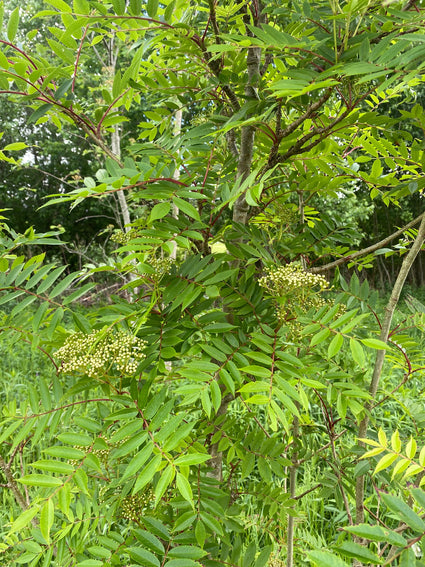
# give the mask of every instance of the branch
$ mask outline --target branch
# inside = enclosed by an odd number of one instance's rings
[[[397,237],[404,233],[405,231],[419,223],[423,218],[425,213],[423,213],[403,227],[384,239],[370,246],[359,251],[357,251],[325,265],[309,269],[310,273],[317,273],[325,271],[362,256],[366,255],[375,251],[381,248]]]
[[[6,463],[2,456],[0,456],[0,468],[3,472],[6,478],[7,482],[7,486],[11,491],[16,501],[22,510],[24,511],[28,509],[28,506],[16,482],[10,469],[10,463]],[[31,521],[34,527],[39,526],[37,521],[34,517]]]

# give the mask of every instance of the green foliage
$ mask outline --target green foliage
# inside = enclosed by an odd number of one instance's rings
[[[0,462],[9,513],[2,526],[4,563],[36,565],[138,565],[173,567],[229,565],[244,567],[305,563],[342,567],[353,559],[371,565],[420,565],[413,550],[425,531],[423,490],[402,485],[405,479],[423,474],[425,457],[413,437],[402,450],[399,434],[393,434],[390,448],[382,428],[366,455],[357,441],[358,424],[370,414],[376,422],[394,419],[404,408],[396,392],[422,373],[421,317],[415,313],[398,322],[382,341],[382,319],[375,292],[355,274],[329,282],[319,273],[328,269],[325,258],[369,267],[383,246],[353,256],[358,233],[342,214],[323,211],[320,205],[340,199],[359,185],[387,206],[398,206],[406,196],[423,190],[423,147],[404,126],[405,122],[422,124],[422,107],[413,107],[399,119],[382,117],[380,108],[423,82],[423,13],[409,5],[298,3],[282,8],[280,3],[206,4],[182,2],[107,2],[49,0],[37,20],[54,19],[33,54],[13,41],[19,27],[19,8],[10,12],[0,58],[0,92],[11,101],[27,104],[29,125],[75,128],[98,152],[104,162],[70,191],[52,195],[47,205],[77,208],[88,202],[107,203],[118,194],[144,213],[112,239],[119,246],[102,264],[71,272],[31,248],[59,244],[59,232],[17,234],[3,222],[0,243],[1,328],[3,341],[26,341],[49,361],[51,371],[22,377],[26,389],[17,396],[6,390],[0,425]],[[97,103],[82,95],[94,48],[99,51],[113,37],[127,50],[128,61],[109,70],[108,85],[96,84]],[[142,98],[146,103],[143,122],[121,158],[107,141]],[[99,277],[122,280],[120,294],[86,312],[79,307]],[[368,519],[355,525],[356,480],[367,474],[370,481],[366,495]],[[375,353],[385,350],[387,358],[379,401],[370,385]],[[10,163],[9,153],[27,148],[20,140],[4,146],[0,159]],[[372,474],[368,461],[383,453]],[[176,112],[185,114],[178,128]],[[316,531],[307,536],[308,520]],[[405,238],[415,239],[413,227]]]

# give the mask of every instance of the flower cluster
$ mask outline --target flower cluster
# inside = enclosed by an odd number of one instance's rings
[[[316,290],[323,291],[329,287],[329,283],[324,276],[310,273],[305,271],[300,264],[295,263],[291,263],[277,268],[271,268],[267,269],[267,274],[259,280],[259,284],[263,287],[272,295],[276,297],[281,297],[291,295],[299,295],[304,298]]]
[[[328,303],[320,293],[329,288],[329,283],[324,276],[310,273],[305,271],[300,264],[292,263],[287,265],[268,269],[266,275],[262,277],[259,281],[260,286],[267,290],[269,294],[276,298],[278,319],[286,324],[289,328],[291,337],[295,339],[299,336],[303,326],[298,322],[298,314],[305,313],[312,308],[318,309]]]
[[[142,493],[137,493],[137,494],[128,496],[122,500],[121,505],[121,513],[122,517],[126,519],[135,521],[139,520],[145,509],[152,506],[155,498],[153,492],[150,488]]]
[[[171,268],[175,261],[172,257],[165,257],[161,258],[151,257],[148,262],[152,267],[155,271],[155,272],[152,276],[155,281],[161,281],[162,277],[170,272]]]
[[[112,234],[111,239],[113,241],[123,246],[127,244],[132,239],[136,238],[140,235],[137,229],[133,228],[126,232],[122,230],[118,230]]]
[[[64,344],[56,353],[56,357],[62,360],[62,371],[67,373],[80,372],[91,377],[96,377],[107,374],[114,370],[121,374],[134,374],[141,360],[145,358],[143,351],[146,345],[145,341],[123,330],[101,329],[86,335],[80,332],[74,333],[67,338]]]

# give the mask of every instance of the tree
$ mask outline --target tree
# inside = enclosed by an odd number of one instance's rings
[[[20,10],[10,13],[0,61],[0,87],[5,97],[31,106],[35,123],[72,124],[106,156],[105,167],[84,180],[84,186],[51,199],[50,206],[69,202],[74,208],[90,199],[104,200],[121,191],[134,202],[149,204],[149,217],[134,220],[131,231],[118,233],[117,262],[90,271],[133,276],[125,288],[134,291],[133,303],[115,297],[112,304],[83,315],[72,304],[89,289],[76,283],[85,274],[73,273],[60,280],[64,266],[44,265],[42,256],[26,259],[27,246],[49,243],[52,235],[16,234],[4,225],[2,245],[2,303],[20,300],[4,318],[4,337],[20,334],[49,357],[56,373],[31,384],[29,400],[4,416],[0,438],[11,444],[0,465],[21,514],[13,520],[4,549],[16,560],[30,564],[183,566],[297,564],[346,566],[343,556],[374,565],[412,560],[412,545],[423,527],[412,505],[398,498],[396,484],[384,504],[401,524],[373,525],[381,510],[374,499],[365,518],[363,487],[369,461],[353,462],[365,452],[355,437],[377,445],[365,455],[371,459],[389,448],[383,432],[376,441],[366,439],[369,416],[379,419],[376,409],[385,350],[391,349],[392,363],[403,371],[402,385],[421,367],[410,352],[413,340],[392,328],[392,316],[409,269],[423,243],[424,214],[408,225],[414,244],[405,258],[382,323],[367,282],[335,280],[338,294],[322,274],[346,263],[364,265],[404,229],[363,250],[351,250],[355,228],[342,225],[338,213],[319,209],[324,197],[337,199],[361,185],[390,208],[424,187],[422,146],[404,127],[405,120],[423,124],[423,108],[418,104],[399,117],[384,118],[378,110],[422,82],[423,12],[415,3],[297,3],[206,3],[121,1],[105,2],[48,0],[51,8],[38,15],[58,18],[45,40],[55,57],[27,53],[14,43]],[[112,36],[126,42],[135,53],[128,68],[115,71],[111,99],[95,109],[74,96],[87,50]],[[309,541],[301,528],[297,540],[294,520],[306,496],[316,491],[325,502],[334,499],[340,513],[321,541]],[[139,141],[128,145],[123,160],[109,148],[108,135],[142,95],[152,107],[140,127]],[[423,472],[423,457],[415,464],[416,444],[402,457],[396,435],[392,453],[377,464],[376,475],[398,460],[412,466],[410,476]],[[25,453],[28,464],[16,483],[13,471],[18,450]],[[319,471],[317,484],[309,487],[305,480],[314,468]],[[366,545],[363,540],[391,542],[392,549]],[[174,115],[182,109],[182,127],[175,128]],[[3,151],[23,148],[20,140]],[[405,538],[398,533],[409,529],[416,533]],[[375,369],[368,361],[377,350]],[[412,491],[419,507],[423,497]]]

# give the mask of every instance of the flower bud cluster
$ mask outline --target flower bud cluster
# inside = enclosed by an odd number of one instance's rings
[[[169,257],[158,258],[156,257],[151,257],[148,262],[156,272],[151,276],[157,281],[161,281],[162,277],[170,272],[171,268],[175,261],[173,258]]]
[[[155,498],[153,491],[149,489],[144,492],[133,495],[128,496],[122,500],[121,505],[121,513],[122,517],[126,519],[135,521],[139,520],[145,510],[153,505]]]
[[[107,374],[113,370],[121,374],[134,374],[141,360],[145,358],[144,349],[147,342],[123,330],[101,329],[87,335],[80,332],[74,333],[67,338],[64,344],[56,353],[56,357],[62,360],[62,371],[67,373],[78,372],[85,374],[92,378]]]
[[[134,228],[133,228],[126,232],[121,230],[118,230],[112,234],[111,239],[112,241],[117,243],[123,246],[127,244],[132,239],[136,238],[140,236],[138,231]]]
[[[264,288],[272,295],[277,297],[281,297],[296,293],[300,293],[304,297],[318,287],[318,291],[323,291],[329,287],[329,283],[324,276],[310,273],[305,271],[300,264],[295,263],[291,263],[277,268],[268,268],[266,275],[259,280],[259,284]]]
[[[268,291],[272,296],[276,298],[278,319],[283,322],[288,326],[290,337],[294,340],[300,337],[302,326],[298,319],[299,313],[305,313],[312,308],[318,309],[328,303],[320,294],[329,287],[329,283],[324,276],[310,273],[305,271],[301,265],[296,263],[291,263],[284,266],[267,269],[267,273],[259,281],[259,285]]]

